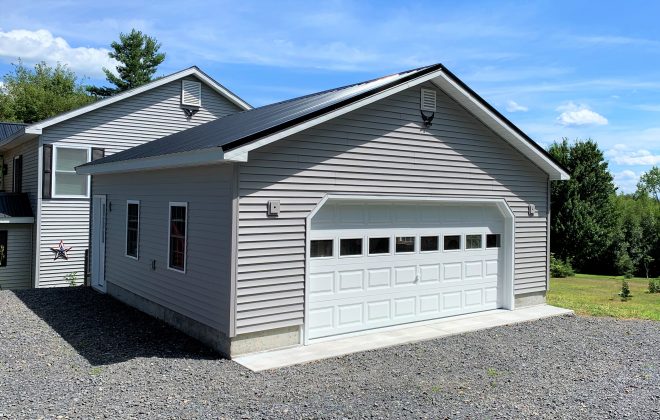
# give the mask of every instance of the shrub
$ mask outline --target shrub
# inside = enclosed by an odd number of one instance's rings
[[[551,277],[558,278],[563,278],[571,276],[575,274],[570,262],[568,260],[564,261],[555,257],[553,253],[550,256],[550,271]]]
[[[660,293],[660,278],[657,278],[653,279],[649,279],[648,287],[649,293]]]
[[[617,258],[616,263],[616,267],[618,274],[622,275],[626,278],[632,278],[635,267],[633,262],[630,256],[627,252],[621,252]]]
[[[624,302],[632,297],[629,286],[629,283],[627,279],[622,280],[622,286],[619,295]]]
[[[69,284],[70,287],[74,287],[78,285],[78,273],[76,272],[71,272],[73,273],[68,273],[65,277],[65,279]]]

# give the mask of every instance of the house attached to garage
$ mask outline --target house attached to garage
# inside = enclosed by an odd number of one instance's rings
[[[82,284],[86,272],[86,257],[88,248],[90,211],[90,176],[75,174],[75,166],[250,108],[245,102],[197,68],[192,67],[155,80],[147,84],[48,119],[30,124],[0,123],[0,155],[2,159],[0,205],[0,238],[0,267],[0,289],[18,289],[36,287],[68,286],[72,283]]]
[[[444,67],[438,64],[278,103],[225,117],[78,167],[78,174],[93,174],[92,259],[92,286],[167,321],[229,355],[313,342],[394,325],[499,308],[509,308],[543,302],[548,283],[550,181],[567,179],[569,174],[542,149]]]

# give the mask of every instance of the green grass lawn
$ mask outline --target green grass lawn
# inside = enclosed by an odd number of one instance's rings
[[[629,319],[641,319],[660,320],[660,294],[648,294],[648,280],[644,278],[633,278],[628,280],[632,296],[628,301],[621,301],[619,294],[623,277],[577,274],[573,277],[563,278],[551,278],[550,289],[547,295],[547,302],[552,305],[574,310],[577,315],[602,316]]]

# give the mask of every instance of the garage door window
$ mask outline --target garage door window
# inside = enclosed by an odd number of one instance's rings
[[[500,234],[488,234],[486,240],[486,247],[489,248],[498,248],[501,246],[500,241]]]
[[[444,248],[442,248],[446,251],[453,250],[460,250],[461,248],[461,236],[459,235],[446,235],[448,236],[444,236]]]
[[[333,257],[333,239],[327,240],[312,240],[310,244],[310,258]]]
[[[420,239],[420,249],[422,252],[437,251],[439,250],[439,240],[438,236],[422,236]]]
[[[396,253],[411,253],[415,251],[415,236],[405,236],[403,237],[396,237]]]
[[[481,249],[482,247],[482,235],[476,235],[472,234],[474,235],[466,235],[466,249]]]
[[[390,237],[381,237],[379,238],[369,238],[369,255],[380,254],[390,254]]]
[[[340,239],[340,256],[357,256],[362,255],[362,238],[351,238],[347,239]]]

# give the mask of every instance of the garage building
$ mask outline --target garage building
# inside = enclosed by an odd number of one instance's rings
[[[233,114],[77,167],[78,174],[92,174],[91,285],[164,320],[231,356],[249,352],[309,343],[396,325],[499,308],[509,309],[543,302],[548,283],[550,181],[568,179],[568,173],[533,141],[445,68],[437,64]]]

